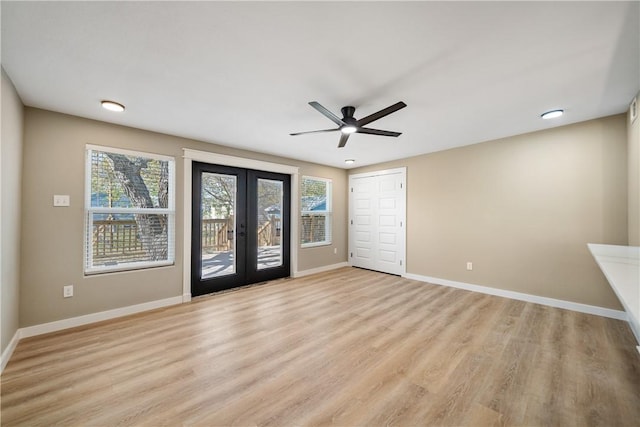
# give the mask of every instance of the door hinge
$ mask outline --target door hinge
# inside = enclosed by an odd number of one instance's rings
[[[400,261],[400,265],[402,266],[403,265],[403,261],[401,259]]]
[[[350,224],[353,225],[353,220],[350,220]]]
[[[353,192],[353,186],[351,189],[351,192]]]
[[[350,255],[350,257],[353,257],[353,252],[351,252]]]
[[[400,227],[404,226],[403,225],[403,223],[401,220],[400,222]]]
[[[403,184],[401,181],[400,186],[401,190],[403,188]]]

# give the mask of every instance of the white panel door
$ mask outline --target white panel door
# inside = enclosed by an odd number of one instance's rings
[[[374,269],[374,242],[375,224],[376,220],[373,215],[375,187],[375,183],[369,180],[363,179],[355,179],[351,187],[351,193],[352,203],[350,227],[350,243],[352,243],[350,251],[350,256],[352,264],[365,268]]]
[[[371,269],[392,274],[403,274],[405,270],[404,260],[405,256],[405,238],[406,192],[405,186],[406,174],[406,168],[400,168],[391,170],[360,174],[350,176],[349,222],[349,261],[353,266]]]

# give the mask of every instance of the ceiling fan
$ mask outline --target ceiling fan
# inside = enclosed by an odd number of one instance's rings
[[[338,128],[292,133],[289,135],[293,136],[313,133],[341,131],[341,135],[338,146],[340,148],[344,147],[349,137],[353,133],[359,133],[395,137],[402,134],[399,132],[381,130],[363,127],[374,121],[386,116],[407,106],[404,102],[399,102],[370,115],[358,120],[354,118],[355,107],[351,106],[344,106],[341,110],[343,116],[341,119],[316,101],[311,101],[310,105],[339,126]]]

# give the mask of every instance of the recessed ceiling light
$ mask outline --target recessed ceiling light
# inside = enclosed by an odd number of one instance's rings
[[[122,112],[125,110],[125,106],[119,103],[113,101],[103,100],[101,103],[102,107],[110,111],[118,112]]]
[[[556,118],[562,116],[564,112],[562,109],[557,109],[559,110],[554,110],[548,111],[542,114],[541,117],[543,119],[551,119]]]
[[[355,126],[351,125],[346,125],[340,128],[341,132],[345,134],[349,134],[353,133],[357,131],[357,129]]]
[[[347,159],[346,161],[345,159],[345,164],[350,165],[355,163],[355,160],[353,159]]]

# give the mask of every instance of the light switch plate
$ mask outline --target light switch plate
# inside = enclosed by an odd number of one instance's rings
[[[64,285],[63,288],[63,297],[66,298],[73,297],[74,293],[73,285]]]
[[[68,195],[54,195],[53,198],[53,206],[56,207],[66,207],[70,206],[70,196]]]

